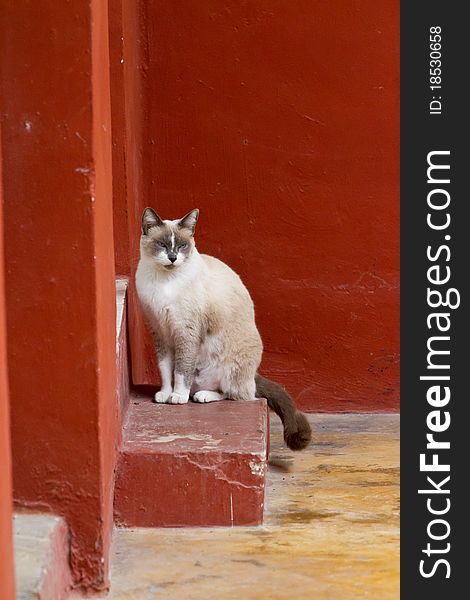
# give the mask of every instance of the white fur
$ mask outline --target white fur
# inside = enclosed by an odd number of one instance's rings
[[[163,328],[173,332],[177,330],[186,311],[186,305],[190,303],[189,299],[185,300],[184,290],[189,286],[196,288],[198,295],[204,295],[203,285],[199,277],[204,268],[200,255],[195,251],[193,256],[178,268],[171,271],[162,271],[155,268],[154,261],[145,256],[141,258],[136,274],[136,284],[139,297],[151,325],[161,324]]]
[[[162,383],[161,390],[155,394],[155,401],[158,403],[163,403],[167,402],[173,390],[172,380],[173,374],[173,361],[171,356],[167,354],[163,359],[159,361],[159,366],[161,377]]]
[[[193,397],[194,401],[201,403],[206,403],[223,400],[225,397],[222,393],[211,391],[206,391],[202,390],[195,393]]]
[[[174,385],[174,389],[173,393],[170,398],[169,403],[187,403],[189,399],[190,392],[190,388],[186,385],[184,375],[175,372]]]

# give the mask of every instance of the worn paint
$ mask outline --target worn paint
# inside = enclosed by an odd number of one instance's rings
[[[186,434],[186,435],[175,433],[170,433],[166,435],[152,435],[153,427],[149,423],[150,431],[139,431],[136,435],[136,439],[132,440],[127,440],[127,443],[149,444],[151,445],[172,442],[176,441],[180,442],[183,440],[204,441],[205,445],[201,446],[201,449],[209,448],[220,444],[221,440],[214,440],[210,434]]]
[[[266,468],[266,463],[264,462],[254,461],[250,461],[249,463],[250,469],[253,475],[255,475],[259,477],[263,477],[265,476]]]
[[[233,0],[181,3],[151,0],[148,4],[149,63],[148,68],[149,120],[144,151],[150,151],[149,191],[138,200],[140,209],[151,204],[164,218],[174,218],[197,206],[201,211],[196,236],[200,250],[220,257],[239,273],[252,294],[265,349],[263,372],[288,387],[305,410],[397,410],[399,395],[399,4],[396,0],[351,2],[302,1],[277,3],[267,0],[243,3]],[[138,317],[133,317],[139,325],[131,329],[134,383],[157,383],[152,345]],[[131,236],[139,237],[139,219],[131,223]],[[131,270],[138,256],[136,244],[131,252]]]
[[[395,415],[310,415],[315,443],[295,457],[284,447],[280,425],[274,418],[271,424],[271,457],[277,458],[278,465],[269,467],[266,495],[265,523],[262,527],[185,529],[119,529],[115,531],[110,599],[145,598],[170,598],[174,600],[193,598],[225,600],[242,597],[252,600],[295,598],[301,600],[321,599],[358,600],[365,597],[395,600],[399,597],[399,417]]]

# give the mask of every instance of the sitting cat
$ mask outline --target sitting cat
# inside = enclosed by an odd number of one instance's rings
[[[311,438],[311,428],[305,416],[297,410],[291,397],[283,388],[257,374],[262,354],[262,342],[255,323],[253,302],[246,288],[237,274],[224,263],[211,256],[199,254],[195,246],[194,233],[199,212],[196,208],[182,218],[175,220],[162,220],[152,208],[146,208],[142,217],[142,233],[140,245],[140,259],[136,275],[137,292],[148,323],[154,336],[162,383],[161,390],[155,394],[155,403],[186,404],[191,396],[195,402],[207,403],[224,399],[249,400],[265,396],[269,405],[281,418],[284,428],[284,438],[290,449],[299,450],[307,446]]]

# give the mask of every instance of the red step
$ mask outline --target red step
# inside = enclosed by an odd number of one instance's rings
[[[224,401],[207,404],[165,405],[153,403],[150,397],[138,396],[131,399],[124,428],[115,484],[115,521],[118,525],[130,527],[152,527],[256,525],[262,522],[263,514],[268,435],[267,409],[265,400],[256,400],[248,402]]]

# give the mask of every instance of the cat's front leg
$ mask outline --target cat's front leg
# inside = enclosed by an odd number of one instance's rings
[[[155,402],[160,403],[164,403],[168,402],[170,397],[172,393],[172,384],[173,362],[174,364],[173,358],[170,352],[165,355],[161,359],[159,355],[158,364],[162,383],[160,391],[156,393],[154,398]]]
[[[155,343],[156,345],[158,365],[161,377],[161,389],[155,395],[153,400],[157,403],[167,403],[169,400],[173,390],[173,385],[172,381],[174,365],[174,358],[172,350],[168,348],[160,337],[154,334]]]
[[[197,357],[199,349],[199,335],[190,327],[184,329],[184,334],[176,338],[175,351],[174,386],[173,391],[168,401],[169,403],[178,404],[184,404],[188,402],[191,388],[193,382]]]

